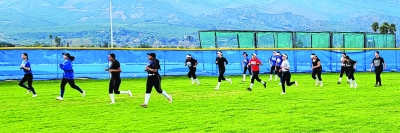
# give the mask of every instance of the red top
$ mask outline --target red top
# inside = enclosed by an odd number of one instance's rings
[[[252,59],[248,62],[251,62],[249,63],[251,66],[252,71],[259,71],[260,70],[259,65],[260,64],[262,63],[259,59],[255,58],[257,59]]]

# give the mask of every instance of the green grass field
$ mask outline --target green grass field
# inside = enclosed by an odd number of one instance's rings
[[[139,106],[144,101],[145,79],[122,79],[121,90],[131,89],[134,95],[132,99],[125,95],[116,96],[117,105],[109,105],[108,80],[76,80],[77,85],[86,90],[87,96],[82,98],[78,92],[67,85],[65,94],[64,101],[58,101],[54,98],[59,95],[59,87],[60,81],[35,81],[34,86],[39,96],[36,98],[26,95],[26,91],[18,86],[18,82],[0,82],[0,132],[90,132],[123,132],[136,133],[147,132],[153,133],[164,132],[175,132],[179,133],[186,132],[400,132],[400,94],[398,73],[386,73],[382,74],[383,82],[383,87],[374,88],[374,73],[356,73],[355,77],[359,85],[358,89],[350,89],[348,83],[336,84],[339,74],[323,74],[324,87],[314,87],[315,82],[311,80],[310,74],[294,74],[291,78],[300,82],[298,87],[293,86],[288,88],[286,95],[281,95],[281,88],[277,82],[268,82],[265,90],[260,82],[255,84],[252,93],[246,90],[250,82],[241,82],[241,76],[230,77],[234,81],[232,85],[224,81],[219,91],[215,91],[216,77],[200,77],[201,86],[192,86],[186,77],[163,77],[162,83],[163,89],[174,96],[174,102],[171,104],[154,90],[148,108],[143,108]],[[267,80],[269,75],[261,75],[262,79]]]

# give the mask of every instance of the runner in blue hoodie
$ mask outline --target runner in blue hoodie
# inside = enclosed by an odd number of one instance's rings
[[[273,74],[275,74],[275,81],[277,81],[277,78],[278,74],[277,76],[278,71],[276,71],[276,60],[277,58],[276,53],[274,50],[273,53],[269,60],[270,70],[270,77],[269,81],[272,81]]]
[[[69,53],[63,53],[63,58],[66,60],[61,64],[59,64],[59,67],[64,71],[63,76],[61,83],[61,89],[60,96],[55,99],[59,100],[63,100],[64,93],[66,84],[68,83],[71,87],[77,90],[81,93],[82,97],[86,96],[85,95],[85,92],[76,85],[75,86],[74,77],[74,73],[72,65],[72,63],[75,59],[75,57],[70,55]]]
[[[30,63],[28,60],[28,55],[27,53],[23,53],[21,56],[21,57],[23,60],[20,66],[20,69],[24,71],[24,76],[19,83],[19,87],[20,86],[26,89],[27,89],[27,93],[28,95],[31,91],[33,93],[32,97],[37,97],[37,95],[32,85],[33,80],[33,76],[31,68]],[[28,86],[27,86],[23,83],[28,82]]]

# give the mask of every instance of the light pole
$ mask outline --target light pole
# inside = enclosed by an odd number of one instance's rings
[[[113,48],[114,41],[113,40],[113,25],[112,18],[113,20],[112,13],[112,1],[110,0],[110,36],[111,44],[111,48]]]

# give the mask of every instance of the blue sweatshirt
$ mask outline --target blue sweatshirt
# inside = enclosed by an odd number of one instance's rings
[[[74,79],[74,74],[72,66],[72,61],[70,60],[65,60],[61,65],[60,63],[60,67],[63,71],[64,69],[63,78],[68,79]]]
[[[249,57],[245,57],[243,61],[243,64],[247,66],[249,63]]]
[[[276,59],[277,66],[281,66],[282,62],[283,61],[282,56],[277,56]]]
[[[24,59],[21,64],[24,64],[24,66],[30,68],[30,70],[23,69],[25,75],[26,74],[31,74],[32,72],[32,70],[30,64],[28,60],[24,61]]]
[[[272,66],[276,66],[276,60],[278,56],[271,56],[270,61],[270,62]]]

